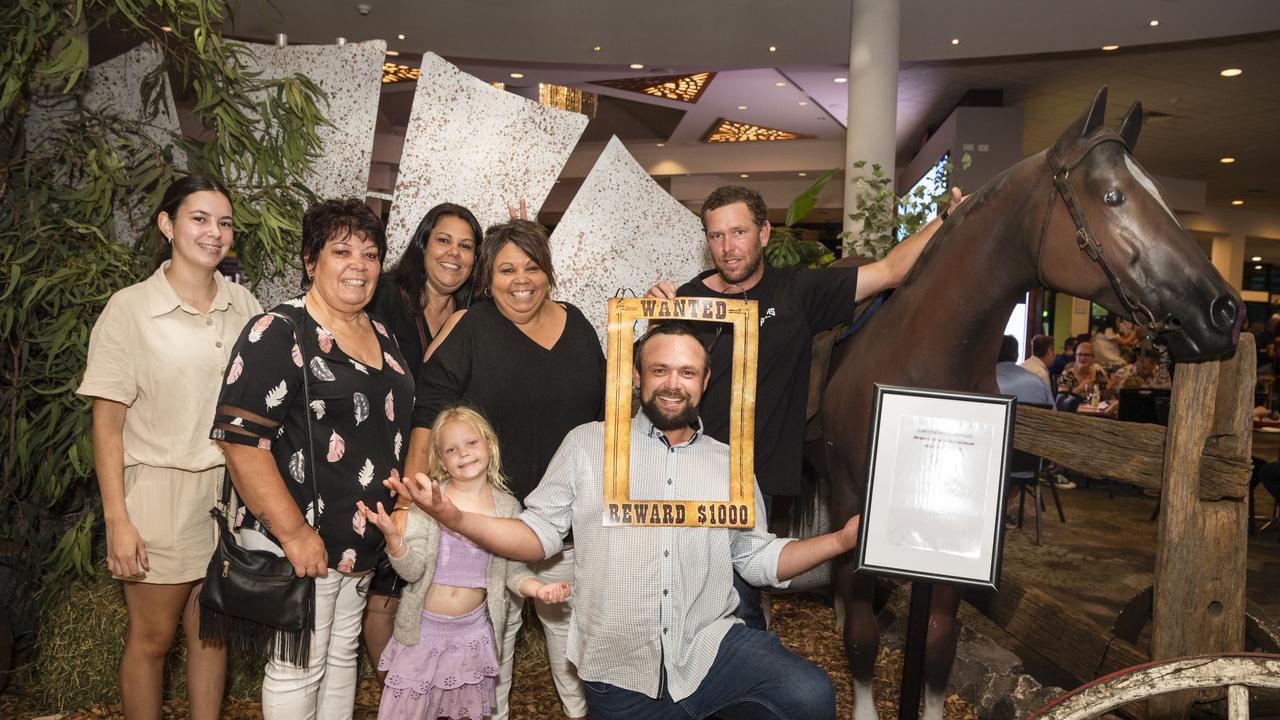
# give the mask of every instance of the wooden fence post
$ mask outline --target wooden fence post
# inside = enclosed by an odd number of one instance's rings
[[[1201,465],[1207,448],[1245,459],[1250,457],[1252,434],[1251,415],[1256,359],[1253,335],[1242,334],[1233,359],[1178,365],[1171,400],[1170,422],[1166,440],[1154,583],[1152,660],[1243,650],[1244,639],[1247,532],[1247,496],[1201,500]],[[1160,719],[1185,718],[1193,692],[1153,698],[1148,705],[1148,717]]]

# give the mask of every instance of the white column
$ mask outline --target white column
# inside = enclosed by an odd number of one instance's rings
[[[1226,281],[1238,291],[1242,289],[1243,279],[1243,268],[1245,260],[1245,235],[1238,233],[1212,238],[1211,262]]]
[[[845,161],[846,173],[851,176],[853,163],[859,160],[866,160],[865,173],[869,178],[872,164],[879,164],[891,179],[895,172],[896,128],[896,111],[901,13],[899,0],[852,0],[852,19],[848,84],[848,116]],[[852,182],[847,180],[844,190],[844,229],[856,234],[860,229],[847,216],[856,207],[857,195]]]

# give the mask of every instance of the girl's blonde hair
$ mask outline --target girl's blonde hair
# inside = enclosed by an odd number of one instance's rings
[[[428,462],[428,476],[440,484],[450,480],[450,476],[444,466],[439,447],[440,434],[445,425],[456,420],[466,423],[485,441],[489,451],[489,462],[486,472],[486,480],[493,487],[504,492],[510,492],[506,477],[502,474],[499,444],[493,428],[477,410],[466,406],[456,406],[440,412],[432,425]]]

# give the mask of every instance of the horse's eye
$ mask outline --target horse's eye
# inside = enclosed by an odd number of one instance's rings
[[[1112,189],[1104,195],[1104,202],[1108,205],[1113,207],[1118,206],[1125,201],[1125,195],[1120,189]]]

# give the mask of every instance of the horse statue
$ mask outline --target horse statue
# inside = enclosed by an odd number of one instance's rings
[[[1132,320],[1176,361],[1203,359],[1232,352],[1243,321],[1244,304],[1177,220],[1155,183],[1131,156],[1142,122],[1141,104],[1132,105],[1118,133],[1103,127],[1107,88],[1103,87],[1086,112],[1068,127],[1049,149],[1020,162],[986,184],[957,209],[930,242],[903,283],[857,333],[834,348],[822,408],[823,449],[831,488],[831,526],[837,527],[862,510],[868,458],[866,423],[872,412],[874,383],[997,394],[995,367],[1004,326],[1017,302],[1038,285],[1093,301]],[[880,639],[873,611],[874,577],[854,573],[852,555],[846,555],[834,566],[834,583],[846,613],[843,636],[854,684],[856,720],[876,719],[870,688]],[[933,589],[925,653],[925,719],[941,719],[944,694],[955,653],[960,587],[940,583]]]

